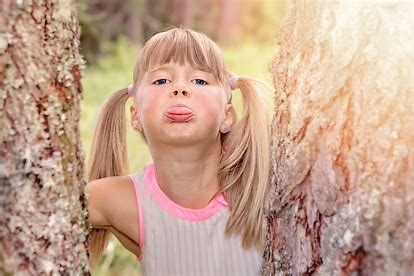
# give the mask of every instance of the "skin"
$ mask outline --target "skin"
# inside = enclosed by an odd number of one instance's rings
[[[219,85],[212,74],[195,69],[188,63],[181,65],[177,63],[170,63],[152,69],[143,76],[138,86],[134,99],[134,104],[130,107],[131,117],[131,125],[137,125],[134,130],[145,134],[156,170],[156,179],[161,189],[172,201],[186,208],[199,209],[207,205],[219,188],[218,169],[221,153],[220,132],[227,132],[231,127],[234,121],[234,110],[232,105],[227,103],[227,97],[223,87]],[[138,215],[133,187],[128,176],[105,178],[88,183],[90,221],[94,227],[107,229],[113,233],[125,247],[135,254],[139,253],[138,236],[138,223],[130,223],[137,220]],[[193,110],[195,117],[191,121],[183,123],[171,122],[165,118],[165,112],[170,106],[178,103],[187,105]]]

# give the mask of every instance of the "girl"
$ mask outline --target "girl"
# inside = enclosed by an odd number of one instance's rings
[[[268,191],[269,155],[268,122],[264,103],[257,89],[258,81],[229,74],[224,64],[221,52],[217,45],[205,35],[185,28],[173,28],[154,35],[146,42],[139,55],[135,66],[132,85],[113,94],[103,104],[93,140],[88,171],[89,219],[92,226],[89,239],[90,263],[94,267],[105,246],[109,232],[115,235],[126,248],[136,255],[144,275],[259,275],[264,245],[264,210],[266,195]],[[149,148],[153,162],[145,167],[143,171],[128,175],[125,121],[125,104],[130,95],[134,102],[130,108],[132,129],[141,134]],[[237,88],[242,92],[243,106],[242,118],[236,123],[236,113],[232,103],[231,90]]]

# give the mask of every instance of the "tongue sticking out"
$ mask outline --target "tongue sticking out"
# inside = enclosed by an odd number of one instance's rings
[[[169,121],[177,123],[187,122],[191,120],[194,116],[194,115],[191,109],[184,107],[171,107],[173,108],[169,108],[165,114],[166,117]]]

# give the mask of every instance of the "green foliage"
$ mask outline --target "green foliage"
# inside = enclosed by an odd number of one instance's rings
[[[140,270],[138,261],[136,261],[135,256],[125,249],[122,246],[113,236],[109,240],[109,242],[104,254],[101,259],[96,269],[93,273],[94,276],[104,276],[111,275],[122,276],[139,275]]]
[[[244,43],[259,44],[275,43],[275,32],[280,24],[282,18],[285,12],[285,0],[273,0],[271,1],[246,1],[242,8],[242,14],[241,21],[243,32],[243,37]]]
[[[185,9],[183,5],[176,5],[178,1],[153,0],[149,1],[143,0],[128,0],[120,1],[98,0],[79,0],[78,5],[78,11],[81,28],[81,50],[88,64],[95,65],[100,55],[111,53],[110,44],[124,36],[130,40],[137,43],[149,37],[154,33],[173,25],[183,25],[205,33],[215,40],[219,41],[230,37],[222,34],[222,29],[228,34],[240,31],[240,37],[236,36],[227,42],[230,44],[239,42],[239,39],[259,44],[273,42],[274,36],[285,10],[285,0],[264,1],[250,0],[243,1],[230,10],[222,8],[227,1],[215,1],[207,0],[191,1],[190,8]],[[227,17],[236,13],[234,26],[219,26],[221,17]]]
[[[81,43],[81,52],[85,59],[88,64],[93,64],[97,59],[103,50],[103,41],[100,36],[100,32],[98,26],[99,18],[97,15],[91,14],[87,12],[87,0],[82,0],[78,2],[78,15],[79,21],[81,28],[81,35],[80,39]]]
[[[97,65],[93,67],[89,67],[85,72],[85,76],[82,81],[84,89],[84,98],[81,104],[81,120],[80,125],[81,133],[81,137],[86,155],[86,162],[88,162],[89,151],[98,112],[106,96],[120,88],[125,87],[132,82],[132,72],[136,56],[139,49],[133,46],[125,39],[119,39],[116,43],[111,46],[112,55],[103,57]],[[235,73],[240,76],[252,77],[263,81],[271,85],[271,80],[270,75],[267,71],[268,63],[275,54],[277,49],[273,44],[246,44],[228,48],[222,48],[224,57],[228,68]],[[125,249],[114,238],[111,239],[104,255],[101,259],[100,265],[93,275],[136,275],[139,266],[133,255]],[[130,173],[142,170],[144,165],[150,162],[151,158],[147,147],[138,134],[132,131],[128,121],[128,127],[127,135]],[[236,89],[233,93],[233,101],[239,113],[241,110],[241,98]],[[133,103],[131,99],[126,107],[127,117],[129,121],[129,105]],[[272,104],[272,94],[267,93],[268,102]]]

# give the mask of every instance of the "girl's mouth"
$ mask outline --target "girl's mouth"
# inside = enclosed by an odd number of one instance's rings
[[[181,105],[176,105],[169,108],[167,110],[165,113],[165,116],[170,122],[175,123],[182,123],[187,122],[193,119],[194,118],[194,114],[192,110],[188,107],[180,104]]]

